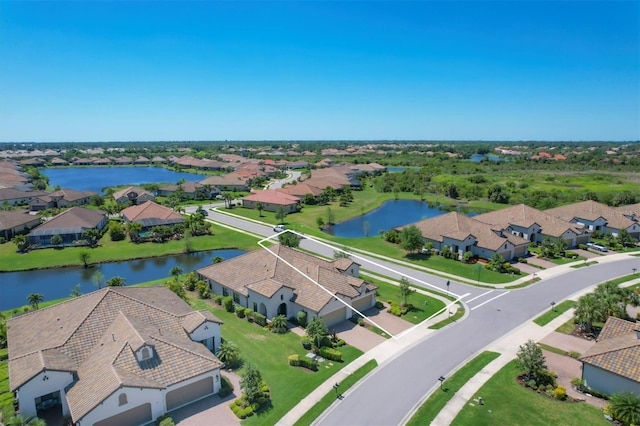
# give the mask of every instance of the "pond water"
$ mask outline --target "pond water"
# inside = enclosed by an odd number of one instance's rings
[[[244,254],[243,250],[214,250],[187,254],[100,264],[91,266],[87,269],[81,268],[62,268],[0,273],[0,310],[13,309],[27,304],[27,296],[32,293],[39,293],[43,295],[45,301],[69,296],[75,286],[80,283],[80,291],[84,294],[98,289],[92,280],[93,274],[99,270],[103,275],[105,281],[116,276],[124,277],[127,285],[158,279],[170,276],[170,270],[177,265],[187,273],[211,264],[214,257],[219,256],[226,260]]]
[[[490,161],[497,162],[501,161],[501,158],[499,156],[492,154],[485,155],[479,154],[473,154],[469,159],[473,162],[480,162],[486,159]],[[506,161],[506,159],[502,160],[502,161]]]
[[[387,167],[387,172],[392,173],[401,173],[407,170],[416,171],[417,171],[421,168],[417,167]]]
[[[200,181],[207,177],[206,175],[174,171],[159,167],[68,167],[64,168],[45,168],[40,171],[48,177],[50,186],[54,187],[58,185],[62,188],[68,188],[78,190],[86,190],[100,193],[104,187],[109,187],[127,185],[138,185],[148,183],[164,183],[175,184],[181,179],[188,181]]]
[[[375,235],[378,235],[381,230],[386,231],[396,227],[405,225],[419,221],[423,219],[435,217],[447,213],[447,211],[431,206],[427,202],[416,200],[392,200],[384,203],[377,209],[371,212],[337,224],[331,227],[326,229],[326,232],[335,236],[349,238],[356,238]]]

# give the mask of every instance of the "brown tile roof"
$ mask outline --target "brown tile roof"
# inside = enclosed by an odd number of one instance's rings
[[[218,176],[211,176],[199,182],[204,185],[221,186],[231,185],[238,186],[246,186],[247,182],[247,179],[236,175],[229,175]]]
[[[414,224],[421,232],[424,237],[431,240],[442,242],[444,237],[462,241],[471,235],[477,240],[477,246],[493,250],[498,250],[502,245],[508,241],[515,245],[528,244],[526,240],[511,234],[502,236],[485,223],[455,212],[452,212],[432,218],[423,220]]]
[[[598,338],[597,343],[588,350],[580,359],[584,363],[592,365],[640,383],[640,324],[612,317],[609,317],[606,322]]]
[[[219,263],[198,270],[198,274],[217,282],[237,293],[248,296],[250,289],[269,297],[282,287],[291,287],[296,295],[296,303],[318,313],[332,298],[332,294],[338,294],[353,298],[360,294],[358,290],[365,282],[360,279],[338,272],[330,261],[324,260],[303,252],[280,245],[275,245],[269,249],[285,260],[284,261],[270,253],[265,249],[259,250]],[[302,278],[298,272],[286,263],[285,261],[316,282],[328,289],[331,295],[310,280]]]
[[[626,229],[634,223],[632,220],[624,216],[620,210],[592,200],[585,201],[545,210],[545,212],[569,221],[582,218],[591,221],[595,220],[601,217],[607,220],[607,226],[617,229]]]
[[[640,221],[640,203],[635,203],[637,204],[625,205],[617,207],[616,206],[616,210],[624,215],[629,216],[635,216],[636,220]]]
[[[113,194],[114,199],[118,199],[122,197],[127,197],[130,192],[134,192],[137,193],[138,198],[139,197],[144,194],[147,194],[152,195],[150,192],[140,187],[132,186],[125,188],[118,191],[115,191]]]
[[[80,228],[87,229],[94,228],[105,218],[106,212],[99,210],[92,210],[85,208],[76,206],[62,212],[33,230],[32,233],[37,233],[37,231],[68,228]]]
[[[319,195],[323,192],[323,188],[316,187],[311,185],[307,182],[301,182],[294,185],[288,185],[285,187],[276,190],[289,194],[303,197],[307,194],[312,194],[314,197]]]
[[[290,205],[294,205],[298,203],[301,199],[300,197],[288,194],[287,193],[275,190],[266,190],[262,191],[257,191],[241,199],[248,201],[259,202],[285,206]]]
[[[48,195],[48,192],[44,191],[25,191],[19,190],[12,188],[0,188],[0,202],[12,200],[17,199],[30,199],[35,198],[41,196]]]
[[[0,211],[0,230],[6,230],[10,229],[33,222],[35,224],[39,224],[41,219],[37,216],[31,215],[25,210],[10,210],[6,211]]]
[[[73,419],[77,421],[121,386],[151,387],[163,388],[220,367],[220,362],[201,344],[193,341],[184,334],[206,320],[221,322],[209,312],[195,312],[165,286],[143,288],[110,287],[46,308],[11,318],[8,322],[9,372],[11,389],[16,390],[44,369],[77,372],[78,380],[67,394]],[[134,351],[143,345],[152,346],[158,356],[140,364],[136,361]]]
[[[160,187],[159,189],[165,191],[177,191],[181,185],[183,192],[188,193],[195,193],[196,191],[204,186],[200,182],[186,181],[180,185],[176,184],[173,184]]]
[[[180,223],[184,222],[184,217],[170,208],[158,204],[150,200],[141,204],[128,207],[121,212],[122,216],[129,222],[141,222],[145,226],[166,225]]]
[[[79,191],[71,189],[60,189],[49,194],[50,197],[60,197],[65,200],[71,202],[79,200],[98,194],[92,191]]]
[[[560,236],[569,230],[579,235],[585,232],[582,227],[548,213],[523,204],[519,204],[491,212],[478,215],[473,219],[498,227],[500,229],[507,229],[509,225],[514,225],[529,228],[534,224],[538,224],[545,235],[556,237]]]

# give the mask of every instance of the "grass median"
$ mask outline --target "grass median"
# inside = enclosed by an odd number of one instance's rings
[[[448,390],[444,392],[439,389],[431,395],[409,421],[406,426],[420,426],[430,424],[444,407],[467,382],[487,365],[501,355],[495,352],[485,351],[477,356],[461,368],[442,384]]]
[[[540,326],[544,326],[567,311],[575,306],[578,302],[571,300],[565,300],[556,306],[554,305],[552,309],[533,320],[533,322]]]

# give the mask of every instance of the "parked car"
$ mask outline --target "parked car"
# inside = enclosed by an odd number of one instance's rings
[[[276,232],[282,232],[286,229],[284,225],[277,225],[272,229]]]
[[[602,252],[607,252],[608,250],[608,248],[602,245],[595,243],[590,243],[592,242],[588,243],[587,244],[587,248],[588,248]]]

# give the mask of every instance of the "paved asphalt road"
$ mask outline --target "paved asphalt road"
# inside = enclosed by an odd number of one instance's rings
[[[346,397],[317,420],[315,424],[337,426],[378,425],[385,426],[401,424],[423,396],[439,386],[438,377],[445,376],[489,344],[548,308],[551,302],[563,300],[582,289],[614,277],[630,273],[632,269],[640,266],[640,258],[630,257],[624,260],[574,269],[564,274],[546,279],[524,289],[512,290],[491,290],[475,287],[452,281],[450,287],[451,292],[466,295],[463,299],[468,309],[469,318],[434,333],[380,367],[364,381],[347,393]],[[446,280],[418,271],[375,259],[371,259],[376,264],[400,271],[395,277],[407,276],[416,284],[420,280],[444,289]],[[212,212],[209,218],[262,235],[273,235],[273,228]],[[310,240],[303,240],[302,247],[327,256],[333,256],[333,250]],[[359,261],[364,268],[391,276],[395,276],[383,268]]]

